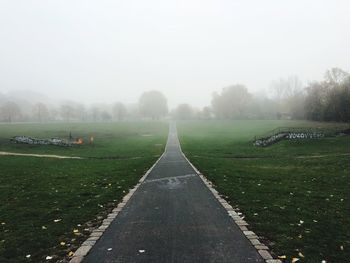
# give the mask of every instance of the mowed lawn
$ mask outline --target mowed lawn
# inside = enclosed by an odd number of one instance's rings
[[[271,249],[276,256],[286,256],[285,262],[291,262],[292,258],[299,258],[301,262],[320,262],[324,260],[328,262],[350,262],[350,136],[300,141],[284,141],[266,148],[257,148],[252,145],[252,140],[255,135],[263,134],[275,128],[288,126],[301,127],[330,127],[336,124],[296,121],[194,121],[192,122],[179,122],[177,126],[183,151],[200,171],[215,184],[215,188],[230,201],[231,205],[240,209],[246,217],[251,229],[256,232]]]
[[[112,209],[164,151],[168,129],[168,124],[159,122],[122,122],[124,123],[58,124],[24,124],[0,125],[0,151],[6,151],[27,153],[52,154],[87,157],[82,160],[8,156],[0,156],[0,262],[51,262],[46,257],[52,257],[51,263],[60,261],[77,248],[81,242],[85,240],[93,228],[98,226],[107,213]],[[86,140],[93,134],[95,143],[69,148],[54,146],[47,146],[16,144],[9,143],[9,138],[15,135],[26,135],[40,138],[61,137],[68,137],[70,131],[73,136],[82,137]]]

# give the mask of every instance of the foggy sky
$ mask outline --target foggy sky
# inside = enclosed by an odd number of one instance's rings
[[[179,0],[113,0],[109,1],[95,0],[0,0],[0,92],[28,89],[43,93],[58,99],[72,99],[90,103],[122,101],[128,103],[136,102],[143,91],[153,89],[161,90],[167,97],[171,106],[185,101],[197,106],[209,105],[212,92],[232,84],[243,83],[252,91],[262,91],[268,88],[272,80],[297,74],[304,82],[321,79],[328,68],[337,67],[350,71],[350,1],[346,0]]]

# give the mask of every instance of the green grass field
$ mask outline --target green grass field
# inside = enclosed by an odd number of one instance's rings
[[[164,149],[164,141],[167,135],[167,126],[165,123],[139,122],[121,122],[119,123],[69,123],[31,124],[11,124],[13,125],[0,124],[0,151],[6,151],[26,153],[66,155],[69,156],[95,157],[111,157],[116,158],[120,157],[124,158],[131,157],[142,157],[145,149],[145,145],[149,146],[149,143],[153,143],[152,148],[146,152],[155,151],[155,154],[159,154],[159,148]],[[85,143],[84,145],[72,147],[64,147],[48,145],[49,146],[42,145],[42,146],[11,143],[9,139],[16,135],[23,135],[38,138],[48,139],[53,137],[57,137],[68,140],[70,132],[73,138],[83,138]],[[89,145],[89,137],[94,136],[94,145]],[[161,136],[162,141],[157,145],[156,140]]]
[[[290,262],[293,257],[300,258],[301,262],[320,262],[324,259],[328,262],[349,262],[350,252],[350,136],[334,137],[302,141],[284,141],[266,148],[258,148],[253,146],[251,142],[255,135],[261,135],[277,127],[299,127],[322,126],[329,127],[335,124],[330,124],[295,121],[233,121],[229,122],[217,121],[181,122],[177,124],[183,151],[200,171],[210,180],[214,183],[217,190],[226,197],[234,207],[241,209],[252,230],[256,232],[277,256],[287,255],[286,262]]]
[[[0,156],[0,263],[25,262],[45,262],[45,256],[53,256],[53,262],[63,258],[71,251],[74,251],[90,232],[121,199],[155,161],[164,150],[168,129],[167,123],[145,122],[128,123],[95,123],[87,124],[83,123],[69,124],[24,124],[0,125],[0,151],[27,153],[52,154],[72,156],[93,157],[81,160],[10,156]],[[9,138],[15,135],[26,135],[40,138],[61,137],[68,137],[70,131],[74,136],[88,139],[90,135],[94,135],[94,145],[85,144],[81,146],[69,148],[54,146],[45,146],[18,144],[9,143]],[[72,231],[79,230],[78,234]],[[30,254],[30,258],[25,257]]]
[[[0,151],[86,157],[82,160],[42,158],[13,156],[0,156],[0,262],[44,262],[46,256],[53,256],[55,261],[64,258],[70,251],[74,251],[90,232],[138,180],[164,150],[168,128],[166,123],[124,122],[118,123],[19,124],[0,125]],[[350,174],[350,137],[335,137],[318,140],[296,141],[284,141],[267,148],[253,147],[251,141],[255,135],[259,136],[277,127],[323,126],[330,127],[335,124],[287,121],[198,121],[177,123],[183,151],[227,199],[234,206],[242,210],[253,231],[263,237],[276,255],[286,255],[288,262],[294,257],[302,258],[302,262],[347,262],[350,256]],[[95,143],[68,148],[55,146],[42,146],[9,143],[9,138],[15,135],[24,135],[42,138],[59,137],[68,138],[70,131],[74,137],[83,137],[86,141],[93,134]]]

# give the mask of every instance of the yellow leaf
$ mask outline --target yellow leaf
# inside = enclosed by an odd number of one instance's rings
[[[295,262],[299,261],[299,258],[293,258],[291,262],[291,263],[295,263]]]
[[[67,243],[64,242],[60,242],[60,245],[63,246]]]
[[[286,259],[286,255],[281,255],[283,256],[278,256],[279,259]]]

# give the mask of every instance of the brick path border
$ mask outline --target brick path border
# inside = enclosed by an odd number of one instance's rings
[[[282,263],[282,261],[278,259],[274,259],[271,255],[267,246],[259,241],[259,237],[252,231],[248,229],[249,224],[244,220],[242,215],[237,213],[233,208],[226,200],[221,197],[217,190],[213,188],[212,182],[207,179],[190,161],[185,155],[180,148],[181,152],[183,156],[187,161],[202,180],[215,197],[228,213],[228,215],[232,218],[234,222],[241,230],[246,237],[252,244],[265,261],[267,263]]]
[[[241,230],[246,237],[252,244],[265,261],[267,263],[282,263],[282,261],[278,259],[274,259],[271,255],[267,246],[259,241],[259,237],[252,231],[248,230],[248,223],[244,220],[242,216],[236,212],[233,208],[226,200],[221,197],[217,190],[213,189],[213,184],[195,167],[185,155],[182,151],[181,145],[179,145],[181,153],[186,160],[219,202],[224,208],[228,213],[228,215],[232,218],[234,222]],[[166,151],[163,152],[163,153],[147,172],[143,175],[137,184],[124,196],[122,200],[102,222],[101,226],[93,231],[90,235],[75,252],[69,263],[81,263],[84,258],[99,239],[112,222],[127,203],[138,188],[145,179],[162,158]]]
[[[93,230],[89,237],[85,240],[82,244],[75,252],[69,262],[70,263],[81,263],[84,258],[99,239],[105,231],[127,203],[138,188],[145,179],[162,158],[165,154],[165,150],[163,153],[152,166],[152,167],[148,169],[146,173],[141,177],[136,185],[124,196],[122,200],[102,222],[102,224],[97,229]]]

